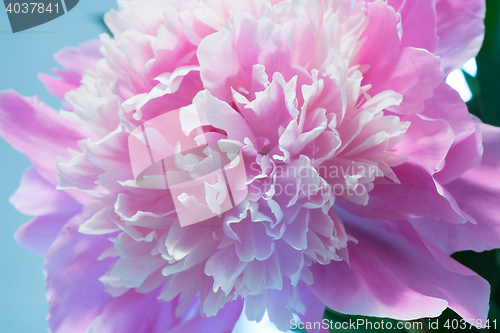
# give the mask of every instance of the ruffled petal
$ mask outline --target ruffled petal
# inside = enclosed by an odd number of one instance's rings
[[[304,72],[291,66],[291,51],[287,41],[293,34],[292,24],[277,25],[270,19],[264,16],[258,20],[254,17],[246,13],[236,13],[230,20],[229,24],[216,33],[204,38],[197,50],[197,55],[200,63],[201,73],[201,78],[205,87],[216,97],[228,103],[232,102],[232,89],[238,92],[253,97],[255,92],[262,90],[262,85],[254,82],[254,65],[262,65],[269,78],[275,72],[281,73],[287,82],[298,74],[300,82]],[[269,44],[274,46],[269,48]]]

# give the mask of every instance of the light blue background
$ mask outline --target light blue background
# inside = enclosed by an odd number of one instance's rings
[[[22,172],[31,164],[28,159],[11,148],[4,140],[0,138],[0,332],[17,333],[27,333],[48,332],[44,321],[47,314],[47,307],[44,292],[44,279],[42,269],[43,259],[18,245],[13,238],[14,231],[30,218],[19,213],[8,203],[8,199],[18,186]],[[18,91],[21,95],[30,96],[37,95],[48,104],[57,109],[60,107],[60,101],[48,94],[43,86],[37,79],[37,74],[41,72],[51,73],[52,68],[59,67],[52,55],[64,46],[76,46],[86,40],[97,38],[105,30],[98,20],[111,8],[117,8],[115,0],[81,0],[73,10],[50,22],[23,32],[12,34],[3,2],[0,6],[0,90],[12,88]]]

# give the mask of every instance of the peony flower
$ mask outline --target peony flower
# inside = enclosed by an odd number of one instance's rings
[[[38,216],[16,232],[18,242],[45,257],[46,293],[49,305],[48,325],[51,332],[205,332],[230,332],[243,310],[249,320],[260,321],[266,312],[280,331],[288,331],[294,312],[305,322],[320,322],[326,306],[343,313],[387,317],[404,320],[438,316],[447,306],[464,318],[486,319],[490,287],[486,281],[448,256],[462,250],[481,251],[500,247],[500,224],[497,205],[500,195],[498,142],[500,130],[472,117],[457,93],[444,82],[445,76],[477,53],[483,38],[484,1],[478,0],[431,1],[265,0],[224,1],[119,0],[119,10],[109,12],[104,19],[113,35],[60,51],[55,57],[65,69],[56,71],[58,78],[42,74],[40,78],[51,93],[65,100],[59,113],[37,100],[9,91],[0,93],[0,133],[12,146],[29,157],[35,167],[26,171],[11,201],[21,213]]]

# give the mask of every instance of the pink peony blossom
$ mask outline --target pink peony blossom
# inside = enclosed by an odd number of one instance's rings
[[[486,319],[490,285],[483,279],[448,256],[462,250],[481,251],[500,247],[500,222],[498,216],[500,156],[494,146],[500,144],[500,130],[472,117],[457,93],[444,82],[445,75],[478,53],[483,37],[484,0],[414,0],[362,1],[338,0],[234,1],[118,0],[119,10],[109,12],[104,19],[113,34],[55,54],[66,70],[57,70],[58,78],[39,76],[50,92],[64,100],[63,111],[58,113],[35,98],[20,97],[15,91],[0,92],[0,133],[12,146],[29,157],[35,167],[26,171],[11,201],[21,213],[39,216],[18,229],[15,239],[34,252],[45,256],[46,291],[49,307],[48,325],[51,332],[198,332],[230,332],[245,306],[247,319],[260,321],[266,311],[277,328],[287,332],[294,311],[304,321],[321,321],[325,305],[341,313],[388,317],[405,320],[437,316],[448,306],[464,318]]]

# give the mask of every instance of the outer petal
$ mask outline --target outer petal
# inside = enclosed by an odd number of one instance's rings
[[[29,98],[21,96],[13,90],[8,90],[0,93],[0,133],[4,139],[10,143],[14,148],[28,157],[34,165],[40,175],[53,184],[57,184],[56,157],[61,155],[64,159],[70,156],[67,148],[78,149],[77,141],[83,138],[82,133],[78,131],[78,126],[62,118],[57,112],[41,102],[37,97]]]
[[[395,220],[428,216],[438,216],[456,223],[462,223],[466,221],[455,201],[439,183],[434,180],[433,175],[444,167],[444,161],[454,139],[453,131],[447,122],[441,119],[435,120],[424,119],[417,115],[412,115],[404,119],[412,123],[394,152],[401,156],[409,156],[408,160],[403,164],[393,168],[393,169],[401,184],[387,183],[376,184],[373,190],[369,192],[369,198],[368,205],[361,207],[345,200],[337,202],[340,206],[359,216],[371,218]]]
[[[34,168],[29,168],[24,173],[22,177],[20,186],[11,197],[10,201],[18,211],[24,214],[38,216],[38,217],[23,225],[16,232],[15,237],[18,243],[39,255],[45,255],[48,249],[68,220],[81,210],[81,206],[64,192],[56,190],[54,186],[41,177]]]
[[[111,259],[97,260],[103,251],[111,246],[107,236],[93,236],[84,235],[78,232],[79,225],[88,219],[91,214],[81,213],[70,220],[48,251],[44,266],[44,270],[46,277],[46,292],[49,308],[49,315],[47,319],[50,332],[56,333],[79,332],[88,332],[92,326],[96,317],[100,315],[105,305],[111,297],[105,290],[99,278],[105,274],[111,263]]]
[[[425,49],[432,53],[436,47],[438,40],[436,32],[436,17],[435,0],[388,0],[387,3],[394,8],[396,12],[401,14],[402,31],[401,46],[404,47],[415,47]],[[369,0],[365,2],[374,2],[377,0]]]
[[[366,39],[361,50],[358,63],[362,66],[367,65],[363,75],[363,84],[371,84],[372,88],[367,92],[372,96],[386,90],[393,90],[403,95],[403,102],[397,108],[398,112],[407,114],[421,111],[424,107],[424,101],[433,96],[433,91],[444,78],[444,74],[440,68],[439,58],[425,50],[413,48],[406,48],[400,49],[400,38],[398,34],[399,19],[395,12],[382,1],[367,4],[367,14],[370,19],[370,23],[359,39]]]
[[[430,52],[433,52],[437,44],[438,40],[436,32],[436,17],[435,4],[434,0],[389,0],[388,4],[395,8],[397,12],[401,13],[401,17],[403,32],[401,42],[401,47],[414,47],[426,49]]]
[[[405,320],[437,316],[448,306],[464,318],[476,318],[485,320],[488,311],[489,289],[488,283],[472,271],[458,263],[424,241],[407,220],[394,222],[362,219],[340,212],[347,232],[358,240],[359,244],[350,244],[349,249],[350,268],[346,262],[332,262],[325,266],[317,264],[311,267],[314,277],[314,282],[311,289],[327,306],[342,313],[386,317]]]
[[[39,80],[43,83],[48,91],[53,95],[61,99],[63,99],[66,92],[75,89],[80,86],[80,81],[85,70],[90,69],[95,69],[97,62],[103,57],[99,51],[101,44],[100,40],[92,40],[81,44],[78,48],[72,47],[64,48],[55,54],[54,57],[58,63],[65,67],[65,69],[54,69],[54,73],[61,78],[56,78],[44,73],[40,73],[38,76]]]
[[[425,101],[425,109],[421,114],[432,119],[443,119],[449,124],[454,134],[455,138],[450,150],[447,154],[443,169],[436,173],[435,177],[441,184],[445,184],[458,177],[471,168],[479,165],[483,152],[483,148],[481,142],[481,133],[476,122],[469,112],[465,104],[458,93],[443,81],[434,91],[434,96]]]
[[[133,290],[129,290],[128,292],[121,296],[110,299],[92,331],[96,333],[108,333],[112,332],[127,333],[137,333],[141,332],[154,333],[163,333],[170,327],[179,323],[181,318],[175,318],[175,312],[176,302],[157,301],[158,291],[145,294],[138,293]]]
[[[63,191],[56,190],[54,186],[44,179],[40,175],[32,166],[23,173],[19,187],[9,200],[12,205],[21,213],[27,215],[36,216],[57,214],[62,215],[74,214],[81,209],[81,205],[78,204]]]
[[[439,41],[436,49],[434,53],[441,57],[443,67],[447,73],[459,68],[468,60],[476,56],[479,51],[483,41],[484,35],[484,20],[486,7],[484,0],[436,0],[437,24],[437,33],[439,37]]]
[[[305,313],[299,317],[303,323],[309,322],[313,323],[316,322],[322,322],[323,316],[325,309],[325,304],[313,293],[309,287],[302,283],[299,285],[301,297],[305,307]],[[307,332],[312,333],[320,333],[318,332],[326,333],[330,332],[324,328],[315,328]]]
[[[500,128],[484,124],[480,125],[483,135],[483,142],[484,150],[483,159],[480,165],[470,170],[456,180],[445,186],[456,199],[461,209],[473,217],[477,221],[477,225],[470,223],[456,225],[444,221],[427,218],[412,220],[414,226],[429,242],[442,251],[449,254],[458,251],[467,250],[482,251],[500,247],[500,208],[498,204],[500,200],[500,157],[498,146],[500,142]]]

